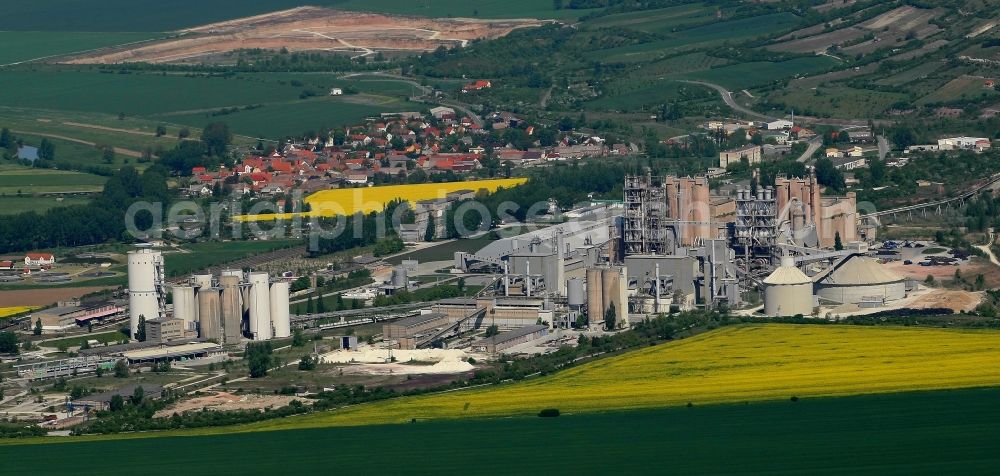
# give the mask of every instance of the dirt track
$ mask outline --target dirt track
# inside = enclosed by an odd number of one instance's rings
[[[528,19],[494,20],[466,19],[459,18],[437,19],[357,12],[347,12],[315,7],[299,7],[293,9],[206,25],[186,30],[176,37],[131,48],[107,49],[68,59],[64,62],[77,64],[135,62],[164,63],[190,61],[242,49],[259,49],[298,51],[323,51],[342,52],[357,56],[366,56],[381,50],[399,50],[426,51],[442,46],[449,47],[466,44],[471,40],[483,38],[490,39],[503,36],[518,28],[543,25],[545,21]]]

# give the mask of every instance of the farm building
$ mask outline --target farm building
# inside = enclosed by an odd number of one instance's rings
[[[45,267],[53,265],[56,261],[54,255],[50,253],[28,253],[24,259],[25,266],[33,268]]]
[[[857,304],[865,302],[879,301],[883,302],[901,299],[905,296],[905,280],[887,269],[881,264],[873,259],[863,255],[852,255],[841,260],[822,273],[814,277],[816,294],[822,299],[830,301],[848,304]]]
[[[530,325],[522,327],[480,340],[472,344],[472,350],[479,352],[486,352],[494,354],[519,344],[532,341],[545,336],[548,334],[548,326],[544,325]]]

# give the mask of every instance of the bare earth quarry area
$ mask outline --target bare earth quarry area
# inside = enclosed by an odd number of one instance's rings
[[[289,51],[318,51],[341,52],[355,56],[365,56],[380,51],[424,51],[467,44],[470,40],[499,38],[518,28],[538,26],[546,22],[542,20],[526,19],[489,20],[464,18],[446,18],[438,19],[357,12],[350,12],[314,7],[300,7],[278,12],[211,24],[180,31],[173,37],[149,42],[93,51],[67,59],[65,63],[82,64],[107,64],[127,62],[178,63],[209,58],[244,49],[277,49],[285,48]]]

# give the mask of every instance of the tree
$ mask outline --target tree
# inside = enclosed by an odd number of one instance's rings
[[[317,297],[316,310],[317,313],[326,313],[325,301],[319,289],[317,289],[316,294]]]
[[[834,248],[838,251],[843,250],[843,245],[840,233],[839,232],[839,231],[835,233],[834,242]]]
[[[301,347],[305,345],[306,340],[304,335],[301,329],[296,328],[293,333],[292,346],[295,347]]]
[[[317,363],[315,358],[314,360],[311,356],[307,355],[302,357],[298,365],[298,369],[304,371],[308,371],[315,370]]]
[[[109,403],[109,410],[112,412],[116,412],[120,411],[124,409],[124,400],[122,396],[117,394],[113,395]]]
[[[144,388],[140,385],[136,385],[131,398],[131,403],[137,406],[141,404],[144,398]]]
[[[227,123],[215,122],[206,125],[202,133],[201,139],[205,146],[209,155],[220,157],[225,155],[232,140],[232,134]]]
[[[929,274],[926,278],[924,282],[928,285],[934,285],[935,281],[935,280],[934,276]]]
[[[136,332],[135,339],[140,342],[146,342],[146,323],[144,315],[140,314],[137,328]]]
[[[497,325],[490,325],[487,329],[484,335],[484,336],[488,338],[496,335],[499,334],[499,330]]]
[[[429,242],[434,241],[435,231],[435,225],[433,217],[428,216],[427,224],[424,235],[424,241]]]
[[[605,314],[604,322],[606,330],[614,330],[616,327],[616,313],[615,306],[609,306]]]
[[[184,139],[190,136],[190,131],[189,129],[185,127],[186,128],[181,128],[178,132],[178,138],[180,139]]]
[[[159,137],[166,135],[166,127],[162,125],[158,125],[156,128],[156,136]]]
[[[982,290],[986,288],[984,275],[979,273],[976,277],[975,282],[975,289],[978,290]]]
[[[102,366],[98,365],[95,369],[95,375],[99,378],[103,376],[105,370],[104,369]]]
[[[842,172],[836,168],[831,160],[827,158],[821,158],[816,161],[815,167],[815,171],[818,183],[829,187],[836,191],[842,191],[846,188],[846,184]]]
[[[33,335],[37,336],[41,335],[43,330],[42,325],[40,318],[36,320],[33,330]]]
[[[267,371],[273,361],[271,356],[273,349],[270,342],[256,342],[247,344],[245,349],[244,358],[248,361],[249,375],[252,378],[260,378],[267,375]]]
[[[115,160],[115,153],[113,147],[104,147],[102,154],[102,159],[105,164],[113,164]]]
[[[117,378],[127,378],[129,375],[129,368],[127,363],[125,359],[121,359],[116,362],[114,369],[114,376]]]
[[[10,331],[1,333],[0,334],[0,353],[9,354],[15,354],[19,353],[18,342],[18,338],[16,334]]]
[[[311,314],[315,313],[315,308],[313,299],[312,295],[310,295],[307,300],[306,310],[306,314]]]
[[[47,139],[42,139],[38,149],[38,157],[45,160],[53,160],[55,157],[55,147],[53,143]]]
[[[465,279],[463,278],[459,278],[457,282],[457,287],[460,292],[464,292],[466,284]]]

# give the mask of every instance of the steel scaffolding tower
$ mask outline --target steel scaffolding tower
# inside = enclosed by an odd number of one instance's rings
[[[773,259],[777,236],[777,206],[773,188],[758,188],[755,195],[750,189],[737,190],[736,215],[733,228],[733,244],[736,249],[742,251],[746,270],[749,271],[751,262],[769,265]]]
[[[623,241],[626,255],[641,254],[667,254],[670,249],[670,235],[667,229],[667,206],[663,182],[653,183],[652,176],[648,174],[644,176],[630,175],[625,176],[624,196]]]

